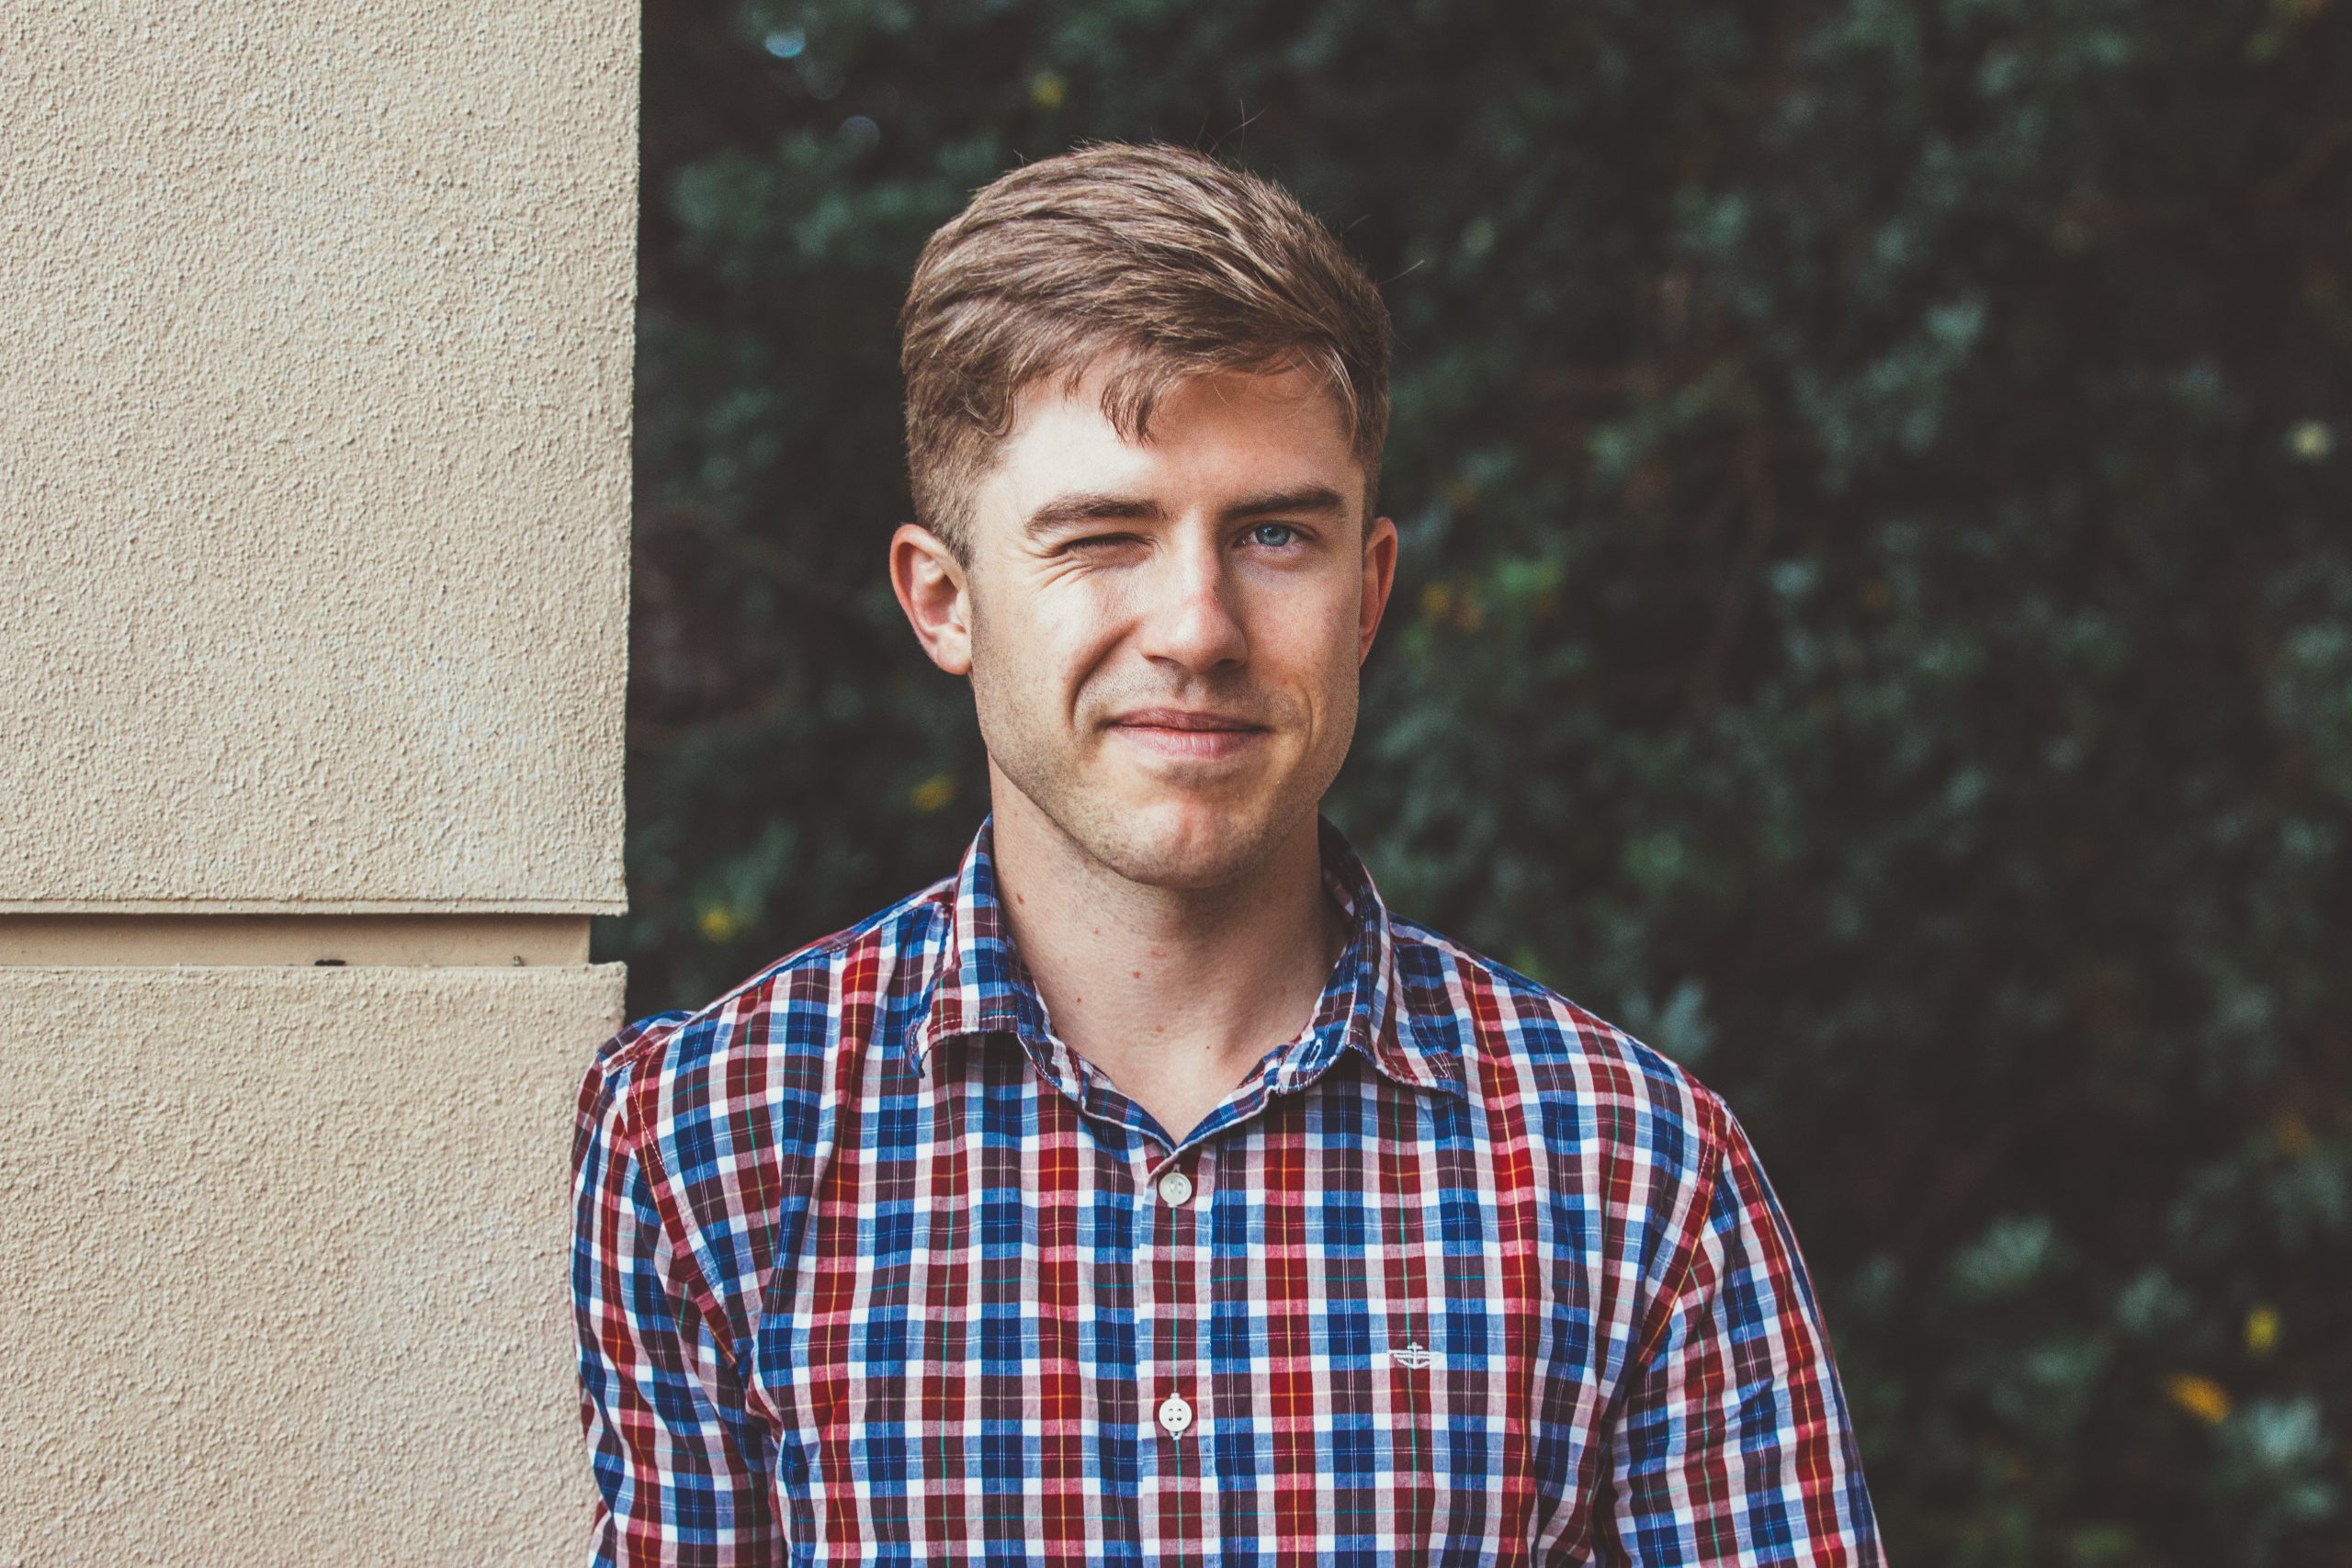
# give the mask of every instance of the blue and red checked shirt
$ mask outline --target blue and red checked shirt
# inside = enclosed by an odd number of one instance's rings
[[[1844,1403],[1798,1247],[1742,1130],[1720,1100],[1671,1062],[1536,984],[1385,911],[1361,863],[1327,822],[1324,878],[1352,931],[1311,1019],[1180,1142],[1056,1036],[1001,919],[985,823],[956,877],[781,961],[701,1010],[641,1020],[601,1049],[580,1098],[574,1283],[585,1424],[598,1487],[595,1561],[626,1564],[886,1562],[1878,1563],[1883,1560]]]

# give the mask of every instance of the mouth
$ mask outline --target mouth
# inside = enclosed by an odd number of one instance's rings
[[[1105,727],[1111,733],[1161,755],[1180,759],[1219,760],[1240,754],[1271,734],[1269,727],[1240,716],[1207,711],[1158,707],[1135,710],[1116,716]]]

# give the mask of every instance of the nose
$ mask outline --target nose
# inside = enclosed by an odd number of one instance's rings
[[[1164,551],[1155,563],[1146,591],[1148,599],[1140,623],[1139,649],[1147,659],[1202,674],[1223,663],[1243,661],[1249,653],[1246,633],[1228,603],[1233,585],[1227,581],[1227,561],[1216,539],[1189,539]]]

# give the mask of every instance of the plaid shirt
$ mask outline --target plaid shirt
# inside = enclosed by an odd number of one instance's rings
[[[596,1562],[722,1564],[848,1561],[1492,1562],[1871,1564],[1883,1561],[1843,1400],[1797,1247],[1744,1134],[1720,1100],[1671,1062],[1532,982],[1386,912],[1358,861],[1326,823],[1325,878],[1352,932],[1312,1018],[1179,1143],[1054,1034],[1001,919],[985,823],[956,877],[778,963],[703,1010],[641,1020],[601,1049],[580,1098],[574,1282],[585,1423],[599,1489]]]

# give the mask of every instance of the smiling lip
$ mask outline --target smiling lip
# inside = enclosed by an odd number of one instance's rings
[[[1148,708],[1121,714],[1107,728],[1170,757],[1213,759],[1232,756],[1267,733],[1266,727],[1234,716],[1204,712],[1165,708]]]

